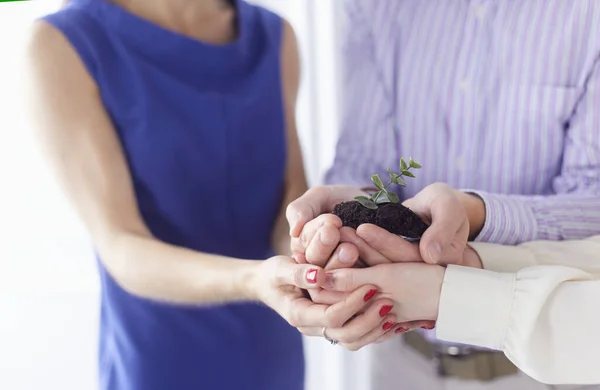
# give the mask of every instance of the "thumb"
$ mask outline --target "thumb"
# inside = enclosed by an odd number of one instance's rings
[[[428,263],[438,264],[442,259],[443,254],[449,249],[459,230],[465,218],[464,210],[458,199],[452,192],[444,191],[434,198],[430,205],[431,225],[425,232],[422,237],[419,247],[422,258]]]
[[[374,276],[375,267],[365,268],[360,269],[352,268],[340,269],[328,272],[327,272],[325,281],[323,288],[330,290],[344,292],[351,292],[364,285],[369,284],[373,284]]]
[[[302,289],[312,289],[323,286],[325,282],[325,271],[320,267],[309,264],[298,264],[292,261],[283,263],[277,268],[276,277],[276,284],[279,286],[290,285],[298,287]]]
[[[290,229],[290,236],[294,238],[298,238],[305,224],[322,214],[328,199],[328,190],[324,187],[316,187],[309,190],[299,198],[289,204],[286,209],[286,216]]]
[[[448,251],[457,233],[457,227],[453,221],[446,221],[443,219],[435,220],[422,236],[419,246],[419,250],[426,263],[437,264],[442,261],[443,254]]]

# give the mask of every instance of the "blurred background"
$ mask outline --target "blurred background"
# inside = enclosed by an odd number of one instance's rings
[[[34,19],[59,7],[63,0],[35,0],[0,3],[0,311],[0,390],[78,390],[95,388],[96,366],[96,335],[98,328],[99,287],[95,264],[91,256],[90,243],[78,220],[62,197],[40,159],[25,121],[26,109],[20,100],[21,81],[20,64],[28,30]],[[338,113],[339,41],[344,28],[342,0],[253,0],[287,18],[294,26],[300,44],[303,76],[298,107],[298,124],[308,178],[311,185],[317,184],[332,161],[338,129]],[[339,348],[334,348],[319,338],[306,340],[308,368],[307,390],[348,390],[364,388],[362,382],[368,374],[361,362],[366,357],[364,352],[348,353]]]

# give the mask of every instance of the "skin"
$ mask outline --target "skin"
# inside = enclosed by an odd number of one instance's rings
[[[308,335],[319,335],[324,325],[349,348],[357,348],[385,334],[381,327],[384,321],[395,320],[393,313],[383,318],[379,315],[380,308],[393,303],[391,299],[383,297],[365,302],[363,297],[375,287],[371,285],[362,286],[333,305],[319,304],[305,298],[300,290],[322,286],[325,281],[325,271],[320,267],[308,264],[298,264],[289,256],[290,241],[284,206],[307,190],[294,116],[299,77],[299,64],[296,40],[290,25],[285,23],[282,52],[283,93],[289,153],[286,165],[285,194],[272,236],[273,246],[281,255],[260,262],[208,254],[169,244],[154,238],[138,212],[130,174],[114,128],[100,99],[98,87],[71,46],[60,32],[44,22],[39,20],[33,28],[27,48],[28,100],[38,141],[63,190],[85,224],[107,270],[123,289],[137,296],[176,304],[197,305],[238,301],[259,301],[271,307],[290,323]],[[225,44],[235,39],[235,10],[222,1],[163,0],[150,2],[138,0],[114,1],[120,6],[163,27],[211,44]]]
[[[411,243],[376,226],[367,224],[359,226],[356,230],[341,226],[340,219],[330,213],[315,217],[316,213],[330,212],[339,199],[348,200],[356,190],[349,187],[334,186],[314,188],[288,206],[287,214],[290,221],[293,250],[299,252],[296,256],[306,262],[323,266],[328,271],[326,281],[322,288],[311,289],[311,297],[316,302],[332,304],[346,297],[348,293],[364,283],[376,285],[381,295],[394,300],[394,311],[399,322],[393,330],[404,329],[431,328],[437,317],[441,289],[445,274],[445,265],[452,264],[482,268],[482,264],[478,254],[467,245],[468,235],[477,234],[485,220],[485,207],[478,197],[457,191],[442,183],[437,183],[427,187],[414,197],[403,203],[432,224],[419,243]],[[338,245],[351,245],[367,268],[352,268],[353,262],[342,264],[335,255]],[[339,240],[322,240],[325,235]],[[391,336],[391,332],[378,341],[383,341]],[[334,234],[330,227],[338,228],[338,232]],[[437,246],[439,250],[431,250]]]

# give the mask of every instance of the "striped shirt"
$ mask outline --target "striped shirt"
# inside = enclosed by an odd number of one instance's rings
[[[483,198],[486,206],[486,223],[476,240],[512,244],[539,239],[559,240],[581,238],[600,233],[600,0],[426,0],[347,0],[349,27],[344,48],[345,63],[343,128],[337,146],[335,162],[326,175],[326,182],[367,185],[373,173],[385,174],[388,167],[398,169],[399,156],[412,156],[423,165],[406,187],[397,189],[402,198],[410,197],[431,182],[444,181],[457,188],[473,189]]]

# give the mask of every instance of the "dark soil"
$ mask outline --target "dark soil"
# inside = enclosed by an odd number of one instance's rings
[[[348,201],[336,205],[332,213],[336,215],[342,220],[343,225],[356,229],[359,225],[368,223],[373,224],[385,229],[391,233],[410,238],[420,238],[428,227],[416,214],[406,207],[399,203],[388,203],[381,205],[375,210],[365,207],[356,201]]]

